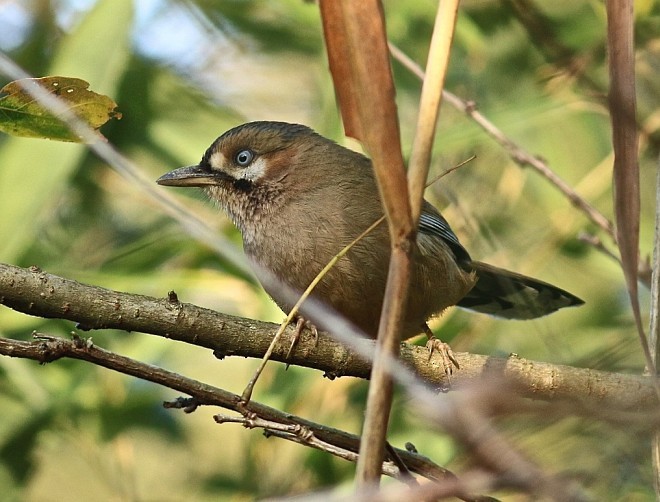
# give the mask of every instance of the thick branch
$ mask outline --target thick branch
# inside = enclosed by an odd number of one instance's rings
[[[163,299],[124,293],[87,285],[46,273],[37,268],[26,269],[0,263],[0,303],[18,311],[34,316],[71,320],[91,329],[109,328],[148,333],[212,349],[217,357],[234,355],[246,357],[263,357],[278,325],[231,316],[177,301],[175,294]],[[586,406],[629,410],[648,409],[657,404],[650,377],[612,373],[532,361],[513,356],[505,359],[465,353],[454,353],[461,367],[452,376],[451,385],[455,387],[482,379],[500,379],[513,387],[521,396],[548,401],[569,399],[577,400]],[[329,376],[351,376],[368,379],[371,364],[328,336],[321,333],[317,343],[309,336],[303,336],[287,363],[322,370]],[[401,347],[401,360],[433,387],[444,389],[449,387],[440,357],[429,359],[427,349],[403,343]],[[272,359],[284,362],[291,341],[292,329],[275,348]],[[357,342],[373,348],[373,341],[363,340]]]

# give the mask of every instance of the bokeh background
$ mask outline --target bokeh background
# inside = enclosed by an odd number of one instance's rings
[[[63,75],[82,78],[117,102],[124,117],[102,128],[109,141],[153,179],[176,167],[197,162],[208,145],[225,130],[246,121],[270,119],[304,123],[345,145],[360,148],[343,136],[325,56],[317,5],[299,0],[248,1],[0,0],[0,48],[34,76]],[[189,415],[161,407],[177,393],[77,361],[60,361],[43,367],[32,361],[0,358],[0,500],[240,500],[301,493],[326,488],[351,489],[354,465],[232,424],[216,425],[210,417],[219,410],[203,408]],[[526,358],[603,370],[640,373],[644,366],[618,262],[579,239],[581,232],[598,236],[610,250],[613,243],[537,174],[514,164],[507,152],[460,112],[443,105],[432,172],[433,176],[475,154],[477,159],[430,187],[426,196],[441,209],[473,257],[560,285],[586,300],[586,305],[531,322],[506,322],[451,308],[433,326],[455,350],[503,356],[513,352]],[[140,190],[81,146],[0,135],[0,261],[22,266],[37,265],[51,273],[112,289],[161,297],[174,289],[182,300],[237,315],[279,322],[284,317],[260,288],[219,256],[192,239]],[[611,172],[613,159],[607,108],[606,23],[604,3],[582,0],[548,2],[465,0],[461,7],[446,88],[475,104],[503,132],[527,150],[540,156],[586,199],[612,218]],[[605,425],[596,418],[524,417],[503,418],[499,424],[519,447],[549,471],[575,477],[599,499],[653,500],[649,437],[643,430]],[[309,419],[359,433],[367,383],[349,378],[328,381],[318,372],[271,363],[258,385],[255,399]],[[653,213],[660,124],[660,8],[658,2],[642,0],[635,3],[642,200],[641,256],[652,254]],[[232,357],[218,362],[209,351],[137,333],[102,331],[89,333],[97,345],[240,393],[258,362]],[[451,438],[428,430],[400,394],[395,400],[390,438],[396,447],[412,441],[423,454],[459,473],[471,460]],[[414,2],[384,1],[390,40],[423,66],[437,4],[427,0]],[[393,63],[405,155],[409,154],[421,82],[397,62]],[[0,308],[0,335],[28,340],[33,330],[68,337],[73,323],[33,318]],[[240,237],[229,221],[192,189],[174,194],[240,248]],[[646,320],[649,292],[642,286],[641,299]],[[517,500],[515,493],[494,494],[506,500]]]

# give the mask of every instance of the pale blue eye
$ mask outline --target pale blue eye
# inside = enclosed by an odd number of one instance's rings
[[[239,151],[235,156],[235,160],[236,164],[242,167],[246,167],[251,163],[254,158],[254,154],[250,149],[245,149]]]

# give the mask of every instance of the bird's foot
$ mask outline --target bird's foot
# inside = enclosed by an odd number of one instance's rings
[[[304,329],[308,328],[311,332],[316,344],[318,343],[318,331],[316,327],[312,322],[307,320],[302,317],[298,316],[296,320],[296,324],[291,344],[287,353],[285,360],[289,359],[299,341],[302,333]],[[289,366],[289,363],[286,364],[286,370]]]
[[[453,367],[460,369],[460,365],[455,357],[452,349],[448,344],[435,337],[435,336],[429,327],[425,323],[424,327],[424,331],[428,339],[426,346],[429,353],[429,361],[434,353],[438,353],[442,360],[445,374],[450,378],[453,373]]]
[[[434,337],[428,340],[426,347],[429,352],[429,361],[434,353],[438,353],[442,359],[442,361],[445,373],[449,378],[453,373],[454,366],[458,369],[460,369],[460,365],[456,359],[450,346],[446,343]]]

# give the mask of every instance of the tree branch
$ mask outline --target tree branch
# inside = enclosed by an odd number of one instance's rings
[[[153,365],[131,359],[95,346],[90,340],[81,338],[76,335],[70,340],[35,333],[36,341],[30,342],[0,338],[0,354],[12,357],[18,357],[36,360],[43,363],[52,362],[63,357],[87,361],[97,365],[148,381],[153,382],[189,395],[193,399],[181,399],[163,404],[168,408],[182,408],[187,412],[191,412],[201,405],[215,405],[240,413],[244,418],[219,415],[215,417],[217,423],[238,422],[247,427],[262,427],[271,435],[319,449],[350,461],[356,462],[360,440],[358,436],[313,422],[289,413],[283,412],[251,400],[246,405],[239,395],[186,377]],[[485,497],[468,495],[454,474],[419,453],[393,448],[396,455],[403,461],[406,468],[430,480],[442,483],[447,482],[454,487],[454,494],[466,501],[489,500]],[[394,461],[387,459],[382,466],[382,474],[400,478],[402,474]]]
[[[265,352],[278,326],[274,324],[236,317],[180,302],[174,293],[161,299],[109,290],[84,284],[46,273],[35,267],[27,269],[0,263],[0,303],[28,315],[71,320],[89,329],[115,329],[143,332],[211,349],[217,357],[234,356],[261,358]],[[460,366],[448,382],[440,356],[430,358],[425,348],[403,343],[401,347],[401,360],[422,379],[435,388],[443,390],[477,381],[500,379],[523,397],[548,401],[575,400],[588,407],[624,410],[648,410],[658,405],[650,377],[613,373],[526,360],[515,356],[500,358],[464,353],[455,353]],[[305,332],[288,360],[286,356],[294,329],[289,328],[274,350],[272,360],[321,370],[329,377],[350,376],[368,379],[371,363],[322,332],[317,341]],[[356,344],[373,351],[374,342],[370,340],[356,340]]]

